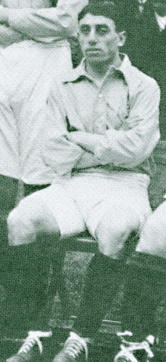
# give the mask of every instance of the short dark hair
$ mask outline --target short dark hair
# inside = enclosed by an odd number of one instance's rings
[[[58,0],[51,0],[53,8],[54,7],[58,6],[57,5]]]
[[[125,30],[125,26],[123,17],[117,5],[115,5],[115,3],[111,1],[102,1],[98,2],[90,3],[85,7],[83,9],[78,15],[78,22],[82,19],[88,14],[90,14],[96,16],[103,16],[110,19],[114,21],[117,31],[121,31]]]

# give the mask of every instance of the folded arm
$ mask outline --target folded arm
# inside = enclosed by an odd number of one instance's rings
[[[70,176],[72,169],[74,168],[84,152],[81,147],[70,141],[67,138],[68,133],[67,128],[66,115],[62,100],[58,92],[58,85],[56,92],[55,90],[56,86],[54,84],[54,89],[50,93],[48,100],[47,105],[44,112],[45,114],[45,120],[43,133],[45,137],[43,146],[42,151],[42,156],[45,164],[52,168],[57,175],[61,176]]]
[[[94,154],[88,151],[85,151],[85,149],[81,157],[78,161],[76,165],[75,164],[75,169],[85,169],[93,167],[100,166],[101,164],[100,160],[97,159]]]
[[[21,33],[10,28],[5,25],[0,25],[0,46],[5,47],[14,43],[17,43],[23,40],[24,39],[24,35]]]
[[[160,93],[159,88],[156,83],[152,79],[152,84],[148,87],[139,90],[137,96],[133,99],[129,117],[127,121],[128,126],[124,129],[118,131],[113,129],[106,131],[104,135],[100,135],[81,132],[73,132],[68,138],[74,143],[88,151],[93,153],[95,157],[99,160],[101,164],[112,163],[117,166],[127,168],[131,168],[137,166],[149,157],[156,145],[159,139],[159,105]]]
[[[11,9],[0,6],[0,23],[5,24],[11,28],[24,34],[31,38],[38,38],[51,37],[59,39],[69,37],[75,35],[77,31],[77,17],[82,8],[88,4],[88,0],[59,0],[57,6],[52,8],[47,8],[35,10],[33,9]]]
[[[52,123],[51,121],[50,112],[47,111],[47,126],[48,124],[48,114],[49,116],[49,124],[50,129],[47,133],[47,140],[44,148],[42,153],[43,155],[44,162],[50,167],[60,176],[70,176],[73,169],[85,169],[101,165],[101,162],[96,158],[94,154],[88,151],[85,151],[82,147],[71,141],[69,141],[68,136],[66,129],[62,130],[58,129],[55,125],[55,118],[52,117]],[[57,111],[54,115],[60,120],[60,116]]]

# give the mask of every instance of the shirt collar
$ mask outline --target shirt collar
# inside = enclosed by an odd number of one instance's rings
[[[68,73],[63,80],[64,83],[72,82],[76,82],[79,78],[83,78],[84,77],[92,81],[93,81],[93,79],[87,72],[85,68],[85,57],[81,62],[79,66]],[[127,55],[123,54],[121,54],[123,58],[121,65],[117,69],[115,66],[111,65],[108,71],[107,76],[109,76],[112,72],[113,69],[121,72],[123,75],[128,85],[129,76],[130,78],[131,76],[131,68],[132,66],[130,61]]]

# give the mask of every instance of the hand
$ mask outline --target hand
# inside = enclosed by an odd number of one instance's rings
[[[4,8],[1,4],[0,6],[0,24],[8,24],[8,19],[9,9],[5,7]]]
[[[131,129],[138,126],[140,123],[141,119],[137,116],[134,116],[128,119],[126,119],[126,121],[124,123],[125,130]],[[122,128],[123,130],[123,127]]]

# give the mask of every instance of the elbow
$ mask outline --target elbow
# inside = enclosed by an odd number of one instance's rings
[[[112,163],[113,164],[118,167],[130,168],[135,166],[142,162],[142,159],[145,159],[146,156],[144,150],[140,149],[140,147],[132,147],[130,148],[123,145],[114,147],[105,147],[98,145],[98,146],[95,151],[95,156],[100,162],[103,165]]]
[[[157,128],[155,125],[150,132],[143,133],[142,131],[133,132],[128,132],[111,130],[111,133],[107,133],[107,137],[103,138],[96,146],[94,154],[97,159],[103,164],[108,164],[113,163],[116,167],[132,168],[137,166],[150,157],[159,140],[160,136],[159,128],[157,124]]]
[[[103,150],[96,155],[98,159],[102,165],[109,164],[113,164],[118,167],[127,168],[133,168],[139,165],[149,158],[151,155],[154,149],[158,142],[154,142],[153,146],[147,147],[143,147],[145,146],[135,148],[134,150],[128,149],[124,151],[124,149],[114,150]]]
[[[120,152],[118,157],[117,158],[117,163],[115,159],[115,164],[118,166],[122,167],[131,168],[135,167],[139,165],[149,158],[153,152],[160,138],[160,133],[159,128],[155,129],[151,134],[142,135],[141,133],[138,133],[136,138],[132,139],[130,139],[130,142],[127,142],[127,148],[123,142],[123,148],[121,144],[120,150],[122,151],[120,156]]]
[[[141,149],[135,150],[135,152],[128,154],[128,155],[125,159],[125,156],[120,162],[120,156],[119,158],[119,162],[114,161],[116,162],[114,164],[118,167],[129,168],[133,168],[138,166],[147,160],[152,154],[155,147],[155,144],[154,147],[149,149],[150,148],[144,148],[144,147]]]

